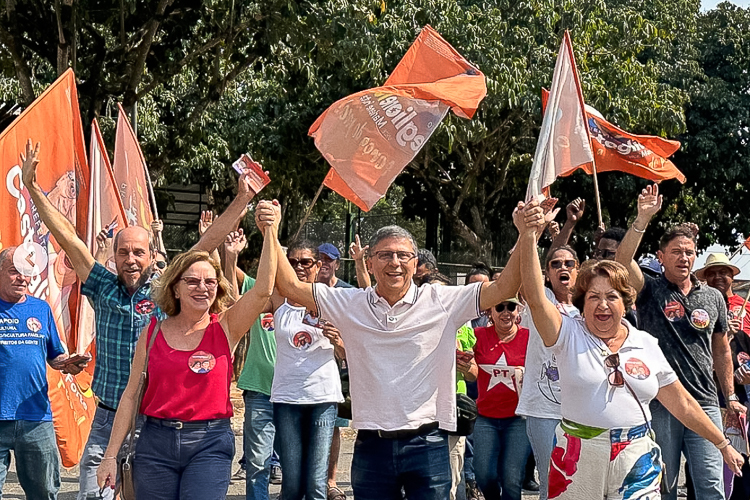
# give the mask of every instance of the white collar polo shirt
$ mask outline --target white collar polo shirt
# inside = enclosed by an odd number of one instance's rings
[[[437,421],[441,430],[454,431],[456,426],[455,378],[456,362],[456,331],[464,324],[480,314],[479,301],[482,282],[465,286],[424,285],[419,288],[412,284],[404,297],[392,306],[372,288],[362,289],[331,288],[323,284],[313,284],[313,294],[320,317],[333,323],[341,333],[347,353],[352,401],[353,427],[359,429],[382,430],[390,431],[412,429]]]

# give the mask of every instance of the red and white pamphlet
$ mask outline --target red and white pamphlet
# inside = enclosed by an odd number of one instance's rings
[[[243,154],[240,158],[233,163],[231,167],[241,175],[248,171],[251,187],[256,194],[260,192],[264,187],[270,183],[270,178],[262,169],[261,165],[252,159],[249,154]]]

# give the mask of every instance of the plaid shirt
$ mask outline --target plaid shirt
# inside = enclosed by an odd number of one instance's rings
[[[116,408],[127,384],[137,341],[141,332],[149,323],[152,316],[161,314],[150,298],[151,288],[150,281],[143,285],[131,296],[118,277],[96,262],[81,289],[82,294],[90,298],[95,312],[96,346],[96,362],[92,387],[95,394],[104,405]]]

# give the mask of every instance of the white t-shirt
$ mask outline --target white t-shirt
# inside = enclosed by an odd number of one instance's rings
[[[518,406],[516,411],[517,415],[540,418],[561,419],[560,408],[561,399],[558,367],[554,352],[549,348],[545,346],[531,316],[530,309],[526,308],[522,313],[521,326],[530,330],[526,356],[524,380]],[[545,287],[545,294],[548,300],[555,305],[562,314],[572,317],[580,317],[578,309],[571,305],[559,303],[551,290]]]
[[[637,426],[645,423],[642,411],[630,391],[624,386],[614,387],[608,381],[608,375],[614,369],[605,367],[604,360],[610,354],[604,342],[589,333],[582,318],[573,319],[563,315],[559,339],[551,348],[555,353],[559,368],[562,394],[561,414],[564,418],[580,424],[606,429]],[[647,418],[651,420],[649,402],[655,398],[660,388],[677,381],[677,376],[666,360],[655,338],[646,332],[637,329],[623,319],[623,323],[628,329],[628,336],[618,352],[620,360],[619,368],[627,382],[638,397],[645,411]]]
[[[456,351],[456,331],[466,322],[480,315],[479,300],[481,283],[464,286],[424,285],[418,288],[412,284],[405,296],[392,307],[371,288],[363,289],[332,288],[321,284],[314,284],[313,292],[320,316],[336,325],[341,332],[347,352],[352,400],[353,426],[358,429],[372,429],[389,430],[412,429],[437,420],[441,429],[452,431],[456,428],[455,378]]]
[[[322,328],[315,327],[317,320],[308,316],[305,307],[292,306],[285,301],[274,313],[274,327],[276,338],[276,359],[270,402],[293,404],[313,404],[345,401],[342,394],[339,372],[335,361],[333,344],[322,334]]]

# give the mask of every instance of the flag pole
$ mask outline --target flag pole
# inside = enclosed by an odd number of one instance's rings
[[[601,205],[596,166],[595,161],[592,161],[592,170],[594,186],[595,194],[596,208],[597,206],[598,223],[599,227],[602,227],[603,223]]]
[[[149,191],[152,207],[153,212],[154,220],[159,220],[158,211],[155,198],[155,194],[153,189],[149,171],[145,163],[142,163],[146,175],[146,179]],[[163,230],[159,232],[159,249],[162,250],[166,248],[163,241]]]
[[[292,241],[296,240],[311,214],[312,210],[320,195],[324,187],[324,183],[322,182],[316,193],[305,214],[300,224],[298,229],[294,235]]]

